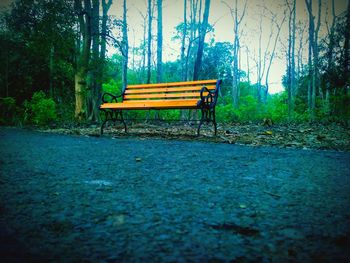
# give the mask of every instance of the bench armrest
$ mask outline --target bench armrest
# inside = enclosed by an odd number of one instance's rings
[[[206,87],[204,85],[200,91],[200,99],[197,104],[198,107],[210,109],[215,107],[220,91],[220,85],[222,81],[221,80],[217,80],[216,86],[215,90],[211,91]],[[209,93],[206,95],[204,95],[205,92]]]
[[[123,94],[118,95],[116,96],[110,93],[107,92],[103,94],[102,97],[102,101],[103,103],[107,103],[110,102],[106,100],[105,96],[107,96],[111,97],[111,101],[113,102],[113,101],[117,103],[117,101],[118,103],[117,98],[122,97]]]
[[[203,86],[200,91],[200,99],[196,105],[202,108],[211,108],[214,106],[215,96],[215,92],[210,91],[207,87]],[[204,95],[204,93],[207,93],[207,95]]]

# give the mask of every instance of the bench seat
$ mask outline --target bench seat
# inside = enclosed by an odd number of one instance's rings
[[[147,109],[149,110],[154,109],[158,110],[159,109],[194,109],[198,108],[197,103],[198,103],[198,99],[185,99],[181,100],[159,100],[137,101],[128,101],[117,103],[105,103],[101,105],[100,109],[106,109],[127,110]]]
[[[99,109],[105,113],[105,120],[101,126],[101,134],[103,134],[103,127],[108,120],[115,121],[120,120],[124,125],[125,131],[126,133],[126,126],[122,112],[126,110],[151,110],[174,109],[200,109],[202,112],[202,117],[197,131],[198,135],[201,126],[204,121],[213,122],[216,135],[215,106],[217,101],[221,80],[203,80],[199,81],[177,82],[168,83],[128,85],[121,95],[118,96],[108,93],[103,94],[102,99],[102,103]],[[105,98],[109,96],[109,100]],[[121,97],[121,101],[117,100]]]

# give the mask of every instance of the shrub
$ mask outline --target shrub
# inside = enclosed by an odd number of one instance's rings
[[[53,121],[57,120],[56,105],[55,101],[51,98],[47,98],[44,92],[43,91],[39,91],[34,93],[30,102],[26,101],[24,102],[25,114],[25,118],[26,120],[38,125],[46,125]]]
[[[267,117],[271,119],[275,122],[279,122],[288,120],[288,109],[287,98],[287,94],[288,93],[284,92],[283,93],[271,95],[268,99],[266,107],[266,112],[265,117]]]
[[[5,98],[0,98],[0,124],[12,124],[16,122],[15,120],[17,119],[18,107],[16,106],[16,102],[14,98],[12,97],[3,97]]]
[[[115,80],[111,79],[110,79],[108,83],[103,83],[102,86],[102,93],[105,92],[106,92],[110,93],[114,95],[118,95],[121,94],[121,90],[122,85],[121,81],[116,82]]]
[[[227,122],[238,121],[240,117],[239,112],[233,108],[232,104],[228,104],[226,105],[218,105],[216,108],[216,117],[218,122]]]
[[[243,121],[254,121],[262,119],[262,115],[265,111],[264,107],[265,107],[263,103],[259,103],[257,99],[251,95],[246,95],[248,96],[241,97],[240,100],[239,108],[238,109],[240,113],[240,120]]]

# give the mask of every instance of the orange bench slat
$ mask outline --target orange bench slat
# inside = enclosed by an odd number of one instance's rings
[[[201,80],[197,81],[179,82],[166,83],[150,84],[132,85],[128,85],[127,89],[148,88],[167,87],[186,86],[195,86],[199,85],[216,84],[217,80],[216,79],[214,80]]]
[[[135,99],[143,99],[147,98],[151,99],[151,98],[155,99],[174,98],[194,97],[198,97],[199,100],[200,96],[200,93],[198,92],[189,92],[187,93],[168,93],[170,94],[164,93],[153,93],[149,94],[133,95],[126,95],[124,96],[124,100]],[[208,92],[207,92],[202,93],[207,96]]]
[[[167,87],[151,88],[145,89],[147,88],[133,89],[128,89],[128,87],[125,91],[125,94],[134,94],[153,93],[175,92],[192,91],[199,91],[201,90],[203,86],[191,86],[189,87]],[[206,86],[209,90],[213,90],[215,89],[215,85],[210,85]]]
[[[111,103],[106,103],[102,104],[100,108],[103,109],[178,109],[193,108],[197,108],[197,104],[198,100],[194,99],[195,100],[171,100],[173,101],[167,100],[163,101],[159,100],[155,100],[131,102]]]

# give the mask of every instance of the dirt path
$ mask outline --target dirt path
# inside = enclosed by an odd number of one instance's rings
[[[10,262],[37,261],[79,262],[83,261],[120,262],[179,262],[188,261],[203,262],[256,261],[273,262],[296,261],[300,262],[313,261],[340,262],[349,261],[350,233],[350,153],[327,151],[284,149],[198,142],[156,140],[97,138],[93,137],[60,135],[0,127],[0,258]]]

